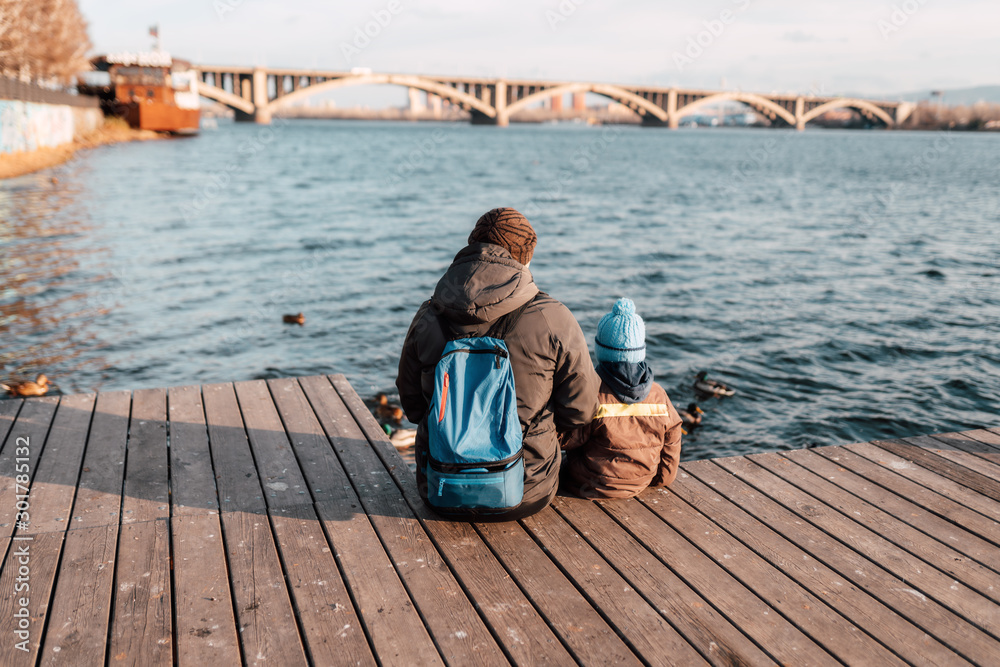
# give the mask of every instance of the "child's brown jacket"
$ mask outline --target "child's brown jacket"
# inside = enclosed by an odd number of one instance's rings
[[[560,434],[560,444],[567,453],[562,474],[563,487],[579,496],[587,498],[628,498],[636,495],[648,486],[666,486],[674,480],[678,468],[681,446],[681,419],[661,385],[653,383],[648,396],[640,403],[622,404],[602,381],[599,398],[601,404],[594,420],[586,426]]]

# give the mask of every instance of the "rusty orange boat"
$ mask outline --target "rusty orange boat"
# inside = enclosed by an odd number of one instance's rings
[[[157,50],[144,53],[118,53],[96,57],[91,61],[98,72],[106,72],[108,79],[101,85],[80,85],[80,93],[99,95],[106,115],[122,117],[132,128],[179,134],[196,134],[199,129],[200,113],[197,89],[197,77],[185,61],[173,60],[167,52]]]

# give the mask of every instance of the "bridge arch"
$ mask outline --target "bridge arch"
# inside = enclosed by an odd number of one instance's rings
[[[825,103],[805,113],[802,119],[804,123],[813,120],[824,113],[835,109],[846,108],[852,108],[862,111],[866,111],[877,117],[885,123],[890,128],[894,126],[894,121],[892,117],[882,109],[874,104],[864,100],[853,98],[839,98]]]
[[[638,110],[640,109],[666,123],[668,116],[666,111],[648,100],[617,86],[605,84],[575,83],[570,83],[547,88],[527,96],[506,107],[505,113],[512,115],[532,104],[547,98],[568,93],[589,92],[604,96]]]
[[[197,91],[198,95],[214,100],[229,107],[247,114],[252,114],[255,108],[253,103],[241,97],[216,86],[206,84],[199,80],[197,84]]]
[[[453,101],[469,109],[474,109],[491,118],[496,117],[496,108],[469,94],[452,87],[423,77],[408,75],[378,74],[361,74],[341,77],[295,90],[269,102],[267,106],[268,111],[273,112],[316,94],[342,87],[360,85],[389,84],[419,89]]]
[[[677,109],[677,116],[681,117],[692,113],[702,107],[725,101],[733,101],[740,102],[765,113],[770,112],[781,118],[792,127],[796,127],[796,119],[794,114],[771,100],[756,94],[732,91],[713,94],[689,103]]]

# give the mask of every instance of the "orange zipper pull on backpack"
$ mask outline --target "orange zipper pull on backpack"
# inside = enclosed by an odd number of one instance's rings
[[[447,400],[449,381],[449,376],[446,372],[443,377],[441,396],[441,403],[439,413],[439,422],[443,421]]]

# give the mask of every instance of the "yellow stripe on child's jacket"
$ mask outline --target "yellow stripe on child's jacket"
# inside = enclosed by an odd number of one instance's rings
[[[620,404],[600,404],[594,419],[599,419],[609,417],[640,417],[666,415],[668,414],[668,409],[666,404]]]

